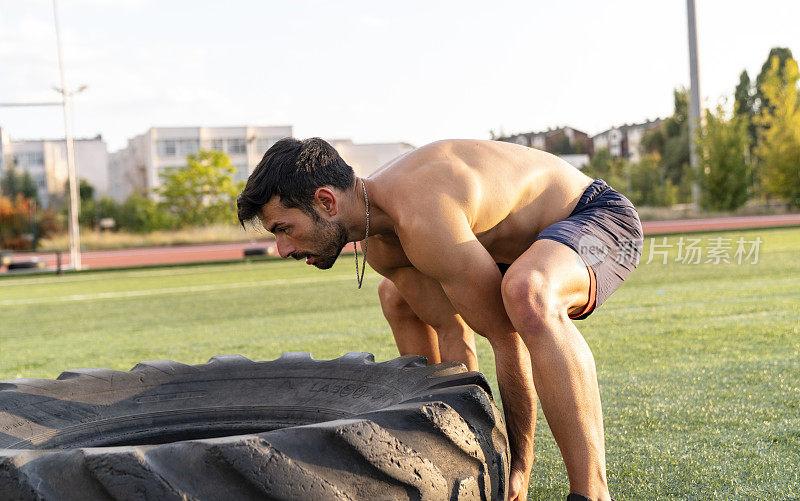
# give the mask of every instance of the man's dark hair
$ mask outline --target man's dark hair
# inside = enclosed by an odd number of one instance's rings
[[[294,138],[285,138],[280,140],[267,150],[262,159],[248,179],[244,189],[237,199],[238,218],[243,227],[245,223],[257,217],[261,209],[274,196],[278,196],[283,206],[289,208],[298,208],[315,218],[319,217],[313,209],[313,199],[316,189],[323,186],[330,186],[344,190],[350,188],[355,183],[355,175],[353,170],[330,144],[319,138],[309,138],[302,141]]]

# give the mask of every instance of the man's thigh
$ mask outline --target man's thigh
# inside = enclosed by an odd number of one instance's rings
[[[550,300],[555,301],[558,307],[564,307],[571,317],[580,315],[593,306],[594,300],[593,276],[592,271],[577,252],[565,244],[549,239],[539,239],[510,265],[504,275],[504,284],[514,283],[525,284],[531,289],[531,294],[548,295]]]

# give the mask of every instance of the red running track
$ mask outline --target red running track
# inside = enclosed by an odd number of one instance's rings
[[[642,222],[645,235],[655,235],[673,233],[746,229],[765,228],[787,226],[800,226],[800,214],[785,214],[783,215],[749,216],[675,220],[653,221]]]
[[[214,244],[204,244],[121,249],[98,251],[86,251],[81,253],[81,264],[83,269],[100,269],[205,262],[238,260],[243,258],[245,249],[266,249],[269,255],[278,256],[274,241],[262,241],[260,242],[245,242]],[[29,261],[33,259],[43,262],[45,267],[55,269],[57,265],[58,258],[56,252],[38,253],[28,253],[11,254],[11,262]],[[69,252],[61,252],[61,265],[67,269],[71,265]],[[345,247],[344,252],[352,252],[352,243]]]
[[[99,251],[88,251],[81,254],[82,264],[85,269],[96,269],[201,262],[234,260],[241,259],[245,249],[266,249],[270,255],[277,255],[273,241],[208,244],[139,248]],[[648,236],[676,233],[724,230],[766,228],[789,226],[800,226],[800,214],[753,216],[659,221],[648,221],[643,223],[644,234]],[[47,268],[56,268],[56,253],[20,253],[12,255],[12,261],[25,261],[36,258],[44,262]],[[69,252],[62,252],[62,266],[69,267]],[[345,248],[345,252],[352,252],[352,243]]]

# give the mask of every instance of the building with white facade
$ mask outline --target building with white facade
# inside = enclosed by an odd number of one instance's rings
[[[109,194],[120,202],[134,192],[152,193],[152,189],[160,185],[161,175],[166,169],[185,165],[187,156],[201,149],[222,151],[228,155],[236,169],[235,180],[244,181],[259,163],[267,149],[280,139],[292,136],[292,126],[243,126],[239,127],[153,127],[143,134],[130,139],[126,147],[110,155],[109,166]],[[335,139],[328,142],[334,146],[345,161],[354,168],[357,176],[367,176],[389,161],[413,149],[412,145],[405,143],[380,143],[360,144],[348,139]]]
[[[414,146],[404,142],[382,143],[355,143],[351,140],[347,139],[333,139],[328,141],[337,151],[346,163],[354,169],[356,176],[361,177],[367,177],[378,169],[392,160],[414,149]]]
[[[12,140],[5,129],[0,128],[0,171],[4,172],[7,167],[13,166],[19,172],[29,172],[37,186],[39,201],[44,206],[48,206],[51,202],[64,197],[68,177],[66,143],[63,139]],[[77,139],[73,140],[76,172],[79,179],[86,179],[95,189],[95,196],[102,196],[108,193],[108,157],[107,146],[100,135],[90,139]]]
[[[126,147],[111,154],[109,162],[109,194],[120,202],[134,192],[147,193],[161,184],[161,176],[167,168],[186,166],[186,156],[195,153],[200,149],[221,151],[226,153],[237,170],[234,178],[239,181],[246,180],[263,156],[264,152],[278,140],[292,135],[292,126],[239,126],[235,127],[153,127],[146,132],[129,140]]]
[[[601,149],[607,149],[612,157],[624,158],[634,162],[640,161],[641,157],[641,141],[645,133],[650,130],[656,128],[661,124],[662,120],[658,118],[654,120],[648,120],[642,123],[634,124],[625,124],[621,126],[614,127],[599,133],[591,138],[595,153]]]

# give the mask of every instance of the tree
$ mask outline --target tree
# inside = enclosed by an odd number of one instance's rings
[[[613,168],[615,160],[607,148],[599,148],[594,154],[590,160],[589,164],[583,169],[583,172],[591,177],[600,178],[608,177]]]
[[[758,122],[761,128],[759,145],[756,150],[760,164],[763,186],[766,192],[786,199],[796,207],[800,207],[800,96],[798,92],[798,82],[800,75],[797,62],[793,59],[783,60],[783,67],[779,57],[775,56],[761,83],[760,90],[770,105],[761,108]]]
[[[689,167],[688,91],[684,88],[674,90],[674,110],[673,115],[664,120],[658,128],[648,131],[641,140],[645,153],[658,155],[658,169],[662,170],[659,176],[670,181],[672,187],[678,187],[679,199],[689,200],[691,175]]]
[[[13,165],[6,169],[0,182],[0,191],[8,197],[15,197],[19,191],[18,183],[19,183],[15,169]]]
[[[0,191],[10,198],[14,198],[18,195],[22,195],[25,198],[33,200],[38,203],[38,190],[35,182],[29,172],[17,173],[15,166],[12,164],[6,169],[0,182]]]
[[[620,191],[624,186],[626,190],[630,190],[630,180],[627,176],[629,173],[629,163],[623,159],[613,157],[607,148],[600,148],[592,157],[589,164],[581,171],[591,177],[604,179],[608,184],[615,187]]]
[[[37,205],[34,199],[24,197],[21,193],[17,193],[14,197],[0,196],[0,249],[25,250],[36,249],[38,241],[62,230],[61,229],[55,212],[51,210],[37,210]]]
[[[94,199],[95,189],[88,181],[84,179],[79,179],[79,197],[82,203]]]
[[[670,206],[677,203],[678,191],[669,178],[665,177],[664,171],[660,166],[660,156],[656,153],[644,155],[638,163],[629,164],[630,174],[630,189],[626,195],[635,205]]]
[[[105,196],[96,200],[92,198],[81,201],[81,210],[79,216],[79,221],[82,226],[97,227],[103,218],[111,218],[115,220],[116,228],[119,228],[122,216],[122,205],[109,197]]]
[[[746,115],[736,113],[729,117],[723,104],[719,104],[715,113],[707,111],[705,125],[700,132],[698,140],[698,158],[700,165],[700,183],[703,195],[701,203],[705,208],[720,210],[733,210],[739,208],[747,201],[749,181],[749,147],[750,141],[747,128],[749,121]]]
[[[777,58],[777,76],[784,84],[788,83],[785,73],[785,69],[786,63],[790,60],[794,60],[790,49],[783,47],[775,47],[770,50],[767,60],[763,63],[760,74],[756,77],[755,88],[755,96],[754,100],[755,112],[759,113],[763,112],[765,108],[770,109],[771,106],[769,97],[763,91],[762,87],[773,66],[773,61]]]
[[[689,130],[688,107],[688,92],[684,89],[674,91],[674,114],[665,120],[664,124],[665,138],[664,147],[659,165],[663,170],[666,177],[675,185],[679,185],[688,178],[689,166]]]
[[[21,185],[19,193],[20,193],[25,197],[29,199],[33,200],[39,203],[38,194],[38,190],[35,182],[30,172],[26,171],[21,175]]]
[[[750,78],[746,70],[742,71],[734,95],[734,115],[746,118],[748,122],[747,126],[750,144],[750,184],[755,195],[760,196],[762,191],[761,182],[764,176],[759,172],[758,157],[756,153],[762,133],[763,122],[759,119],[764,110],[772,114],[772,107],[762,90],[762,85],[771,67],[773,58],[778,58],[778,72],[782,81],[786,83],[784,72],[786,62],[792,59],[792,53],[788,48],[774,47],[770,51],[768,56],[754,82]]]
[[[151,198],[137,193],[133,193],[126,199],[118,213],[118,217],[116,218],[117,229],[127,229],[133,232],[144,233],[156,230],[173,228],[176,224],[174,219],[170,213],[160,204],[155,201]]]
[[[87,202],[93,199],[96,190],[94,186],[89,183],[86,179],[80,178],[78,181],[78,191],[79,199],[82,205]],[[69,194],[69,181],[66,181],[64,185],[64,192]]]
[[[210,224],[235,220],[235,211],[234,207],[237,194],[241,188],[240,183],[233,182],[233,175],[236,170],[226,153],[202,150],[187,157],[187,167],[173,168],[162,174],[162,184],[156,191],[162,199],[161,205],[173,216],[178,226],[186,226]]]
[[[753,87],[747,71],[743,70],[740,75],[739,82],[735,89],[734,96],[734,113],[737,115],[754,115],[755,111],[755,96]]]
[[[756,90],[748,75],[747,71],[743,70],[740,76],[739,82],[735,89],[734,96],[734,115],[741,118],[747,122],[747,127],[750,144],[750,148],[752,153],[757,142],[756,109]]]

